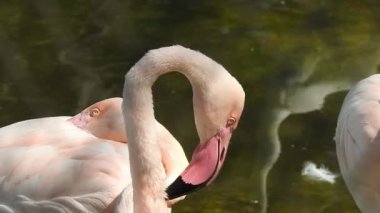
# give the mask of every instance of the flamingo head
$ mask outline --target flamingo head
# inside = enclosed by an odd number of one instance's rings
[[[200,141],[193,153],[191,162],[188,166],[181,174],[166,190],[168,200],[174,200],[189,193],[200,189],[210,184],[217,176],[224,162],[227,152],[229,142],[233,132],[237,127],[244,105],[245,94],[242,87],[235,78],[225,71],[214,77],[213,81],[205,86],[203,90],[201,85],[197,87],[193,87],[193,97],[195,120],[197,131],[199,135]]]
[[[124,124],[122,112],[121,107],[122,102],[122,98],[111,98],[96,103],[88,107],[81,112],[68,120],[78,127],[90,133],[99,138],[127,143],[126,134],[124,128]]]

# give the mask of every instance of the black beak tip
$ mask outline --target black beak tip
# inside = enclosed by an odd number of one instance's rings
[[[195,185],[189,183],[185,183],[180,175],[166,190],[167,196],[167,200],[171,200],[188,194],[192,192],[196,191],[200,189],[206,185],[206,183]]]

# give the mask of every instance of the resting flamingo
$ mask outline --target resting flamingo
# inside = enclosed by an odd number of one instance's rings
[[[211,183],[217,175],[224,161],[232,132],[236,128],[242,112],[244,103],[244,92],[240,84],[220,65],[201,53],[179,46],[172,46],[149,51],[126,75],[124,88],[122,108],[128,144],[98,138],[82,130],[80,134],[72,134],[71,129],[76,127],[59,127],[49,125],[41,126],[44,130],[43,136],[47,145],[21,147],[10,147],[17,150],[17,154],[12,150],[5,151],[4,155],[0,154],[0,162],[4,159],[12,164],[0,169],[0,174],[3,178],[0,187],[0,212],[12,209],[31,212],[59,212],[61,208],[68,212],[133,212],[137,213],[160,212],[171,212],[170,205],[182,197]],[[200,141],[193,154],[190,164],[185,168],[186,158],[180,154],[183,150],[176,140],[154,118],[151,87],[159,76],[170,71],[179,71],[187,77],[192,84],[195,122]]]
[[[45,140],[41,140],[46,131],[45,129],[50,125],[55,126],[58,131],[61,128],[72,128],[76,127],[101,139],[106,139],[125,143],[127,142],[121,110],[122,98],[110,98],[98,102],[88,107],[73,117],[67,116],[51,117],[47,118],[33,119],[20,122],[1,128],[0,129],[0,147],[17,146],[25,146],[32,145],[36,143],[40,144],[43,142],[50,143],[50,141]],[[75,132],[79,129],[74,128]],[[39,138],[35,140],[32,138]]]
[[[72,123],[79,128],[90,133],[99,138],[104,139],[116,141],[126,143],[127,141],[124,122],[121,108],[122,102],[122,98],[117,97],[111,98],[100,101],[88,107],[81,112],[71,118],[67,120]]]
[[[126,139],[121,109],[122,98],[112,98],[94,104],[73,117],[62,116],[29,120],[16,123],[0,129],[0,175],[1,179],[0,192],[0,212],[77,212],[81,210],[87,212],[96,212],[95,209],[105,209],[111,202],[102,197],[104,193],[78,196],[66,196],[72,194],[74,187],[83,186],[78,178],[78,185],[57,187],[50,184],[59,184],[67,178],[85,174],[90,175],[97,175],[105,170],[108,165],[113,170],[111,163],[121,161],[118,153],[113,153],[114,149],[120,149],[120,153],[125,152],[119,142],[125,143]],[[171,183],[188,164],[185,154],[178,143],[163,126],[156,122],[158,134],[166,144],[162,144],[164,163],[166,167],[167,179]],[[90,169],[89,171],[81,171],[76,174],[70,174],[75,167],[69,164],[71,160],[78,160],[78,155],[87,156],[88,163],[82,160],[83,167]],[[103,150],[110,155],[99,159],[99,153],[92,151],[88,153],[82,153],[87,148],[103,148],[111,148],[111,150]],[[60,177],[45,177],[51,172],[58,169],[54,168],[56,164],[61,165],[68,171],[59,171],[57,175],[65,175]],[[102,198],[102,203],[94,204],[91,208],[84,205]],[[34,164],[39,161],[50,161],[51,166]],[[21,184],[16,185],[11,182],[16,179],[21,179]],[[128,169],[126,175],[126,182],[130,181]],[[117,142],[110,140],[101,139],[121,139]],[[37,178],[42,178],[41,182],[34,182]],[[61,156],[69,153],[73,156]],[[116,125],[121,123],[122,128]],[[24,171],[25,167],[31,168]],[[116,191],[113,196],[118,196]],[[50,153],[45,152],[50,149]],[[127,160],[128,155],[123,160]],[[92,160],[92,164],[87,166]],[[174,200],[173,203],[179,200]]]
[[[339,115],[335,136],[337,153],[340,169],[345,182],[357,205],[362,212],[371,213],[380,212],[380,119],[380,74],[375,74],[359,82],[350,90],[345,99]]]

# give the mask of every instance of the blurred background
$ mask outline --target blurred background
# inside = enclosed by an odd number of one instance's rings
[[[380,59],[380,2],[376,0],[308,0],[241,0],[211,1],[142,0],[138,1],[106,0],[38,0],[32,1],[11,0],[0,2],[0,127],[25,119],[61,115],[74,115],[90,104],[103,99],[122,95],[124,75],[143,54],[150,49],[176,44],[182,45],[202,52],[220,63],[238,79],[246,91],[246,105],[239,127],[234,135],[224,167],[218,179],[208,188],[190,195],[173,208],[176,213],[199,212],[203,213],[242,212],[359,212],[347,190],[340,175],[335,152],[334,135],[337,117],[343,100],[349,88],[357,81],[379,71]],[[193,119],[191,86],[183,75],[173,73],[161,77],[153,88],[154,92],[156,116],[182,144],[189,158],[198,140]],[[306,162],[313,162],[319,167],[323,166],[337,176],[334,183],[314,180],[302,174]]]

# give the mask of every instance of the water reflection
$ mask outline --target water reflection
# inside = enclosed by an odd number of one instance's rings
[[[261,208],[260,212],[264,213],[267,212],[268,205],[267,188],[267,183],[268,175],[274,164],[276,163],[281,152],[281,143],[278,134],[278,130],[280,125],[285,118],[287,118],[290,113],[290,111],[286,109],[278,109],[272,111],[271,120],[269,121],[271,124],[268,131],[269,135],[269,141],[271,144],[269,154],[266,161],[263,165],[263,167],[260,172],[260,198],[259,202],[261,202]]]
[[[271,135],[268,137],[271,144],[271,151],[260,173],[261,177],[261,200],[262,204],[261,208],[261,212],[267,212],[268,205],[267,190],[267,178],[270,171],[278,159],[281,152],[281,142],[278,134],[280,125],[290,114],[311,112],[309,111],[318,110],[322,107],[325,97],[329,94],[349,88],[349,84],[344,82],[322,82],[310,85],[305,84],[315,72],[317,69],[318,62],[320,62],[320,57],[310,58],[312,57],[306,59],[302,71],[299,75],[294,77],[287,82],[289,82],[287,87],[280,91],[281,94],[278,108],[272,109],[270,117],[271,119],[268,133]]]
[[[357,79],[355,77],[347,76],[343,76],[337,80],[330,80],[328,81],[322,80],[315,82],[309,83],[313,75],[318,75],[314,72],[317,72],[321,61],[319,56],[315,58],[306,58],[301,74],[291,79],[289,84],[285,89],[281,91],[281,95],[280,108],[272,110],[272,125],[270,125],[270,131],[271,137],[269,137],[271,143],[272,151],[261,171],[262,180],[261,181],[262,205],[261,212],[267,212],[268,208],[268,201],[266,189],[267,187],[267,178],[269,172],[278,159],[281,152],[281,141],[278,134],[280,126],[291,114],[306,114],[309,112],[320,110],[324,107],[326,96],[336,93],[340,91],[344,91],[349,89]],[[368,71],[361,72],[363,73],[372,74],[377,72],[376,68],[379,63],[379,57],[375,56],[378,59],[363,65],[369,67]],[[306,150],[308,146],[304,146],[300,149]],[[296,144],[292,143],[290,146],[294,148]],[[338,172],[336,164],[334,169]],[[362,70],[361,64],[358,69]],[[300,130],[297,134],[302,135]],[[331,137],[329,141],[333,140]]]
[[[20,120],[44,116],[76,114],[80,108],[101,99],[121,95],[124,74],[129,67],[149,49],[178,43],[201,51],[220,62],[239,79],[246,91],[246,106],[239,128],[234,136],[226,163],[221,175],[210,188],[190,196],[183,202],[177,205],[173,212],[358,212],[340,178],[335,185],[326,185],[306,180],[300,174],[305,161],[311,160],[319,165],[324,164],[335,173],[339,173],[335,155],[335,145],[332,139],[335,128],[337,115],[346,90],[356,81],[378,71],[380,60],[379,37],[380,4],[377,0],[355,1],[311,1],[305,2],[297,0],[219,1],[197,1],[187,2],[170,0],[160,1],[103,1],[83,1],[79,4],[69,1],[45,0],[36,2],[0,2],[0,126]],[[197,141],[192,114],[190,85],[181,75],[164,76],[155,86],[154,91],[158,117],[184,145],[189,152],[194,144],[185,142]]]

